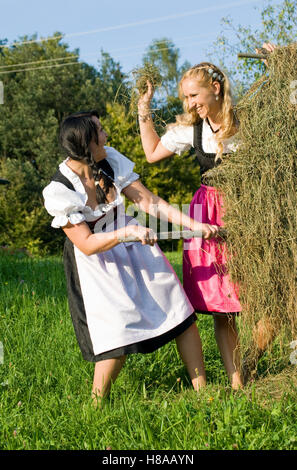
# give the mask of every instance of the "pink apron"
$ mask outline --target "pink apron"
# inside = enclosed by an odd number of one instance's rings
[[[231,282],[229,274],[226,271],[227,250],[225,242],[215,240],[217,239],[206,240],[199,238],[195,238],[184,241],[183,264],[183,285],[187,295],[195,310],[204,313],[218,312],[225,313],[241,312],[241,306],[238,297],[238,286]],[[223,226],[222,218],[223,214],[222,203],[222,198],[216,188],[201,184],[201,186],[195,193],[190,205],[189,216],[201,222],[219,226]]]

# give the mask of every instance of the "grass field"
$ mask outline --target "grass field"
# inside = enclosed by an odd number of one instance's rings
[[[94,365],[83,361],[76,341],[68,310],[62,261],[57,257],[34,259],[21,253],[9,254],[0,252],[0,339],[3,351],[0,355],[0,450],[21,449],[33,450],[60,449],[167,450],[222,450],[297,449],[297,392],[296,365],[291,365],[288,356],[278,354],[278,344],[261,359],[257,380],[240,392],[232,392],[223,368],[214,338],[212,319],[204,316],[197,321],[202,339],[208,378],[208,386],[198,394],[193,391],[185,370],[178,356],[174,341],[152,354],[130,356],[102,409],[95,410],[90,399]],[[180,277],[181,275],[181,253],[168,253],[168,257]]]

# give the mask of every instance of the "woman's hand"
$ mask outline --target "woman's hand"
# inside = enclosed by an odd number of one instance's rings
[[[157,236],[154,231],[149,228],[139,225],[128,225],[118,230],[118,239],[123,242],[135,239],[140,242],[144,245],[148,244],[152,246],[157,242]]]
[[[201,231],[202,237],[202,238],[207,240],[213,238],[217,237],[219,235],[219,231],[220,227],[219,226],[203,223],[195,222],[195,223],[192,228],[193,231]]]
[[[205,224],[203,224],[204,226],[202,230],[202,234],[203,238],[207,240],[209,239],[216,238],[219,234],[219,227],[215,225]]]
[[[270,53],[274,51],[276,47],[275,45],[269,42],[268,43],[264,43],[262,46],[262,52],[261,49],[256,49],[256,53],[260,53],[266,51],[270,54]],[[262,60],[265,65],[267,66],[267,60],[263,59],[265,60]]]
[[[269,42],[268,43],[264,43],[262,46],[263,49],[265,49],[270,53],[274,51],[276,47],[275,45]]]
[[[153,86],[151,82],[147,80],[147,90],[144,94],[139,97],[138,104],[138,108],[139,114],[143,115],[149,112],[150,108],[150,104],[154,94],[154,90]]]

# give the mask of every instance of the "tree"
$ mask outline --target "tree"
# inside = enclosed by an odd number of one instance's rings
[[[143,64],[151,64],[157,67],[162,77],[162,86],[156,93],[153,102],[153,107],[157,109],[156,116],[157,118],[156,125],[160,124],[163,125],[168,122],[174,120],[175,116],[182,112],[182,104],[178,96],[178,84],[185,70],[189,68],[190,64],[186,61],[181,65],[179,64],[180,58],[180,51],[169,38],[162,38],[153,40],[143,57]]]
[[[119,62],[115,62],[111,56],[108,53],[101,50],[101,58],[98,62],[99,66],[99,71],[98,76],[100,80],[100,93],[105,101],[104,100],[103,109],[104,109],[107,102],[111,103],[116,102],[122,104],[127,104],[127,97],[130,93],[129,88],[128,79],[127,75],[122,72],[122,68]]]
[[[297,38],[297,0],[285,0],[277,5],[271,5],[268,1],[266,7],[258,14],[261,18],[261,25],[259,28],[247,27],[240,25],[234,25],[233,20],[229,17],[222,18],[222,31],[213,45],[212,49],[209,53],[209,57],[214,63],[218,63],[227,73],[233,83],[234,93],[237,100],[249,89],[252,83],[265,73],[265,66],[261,60],[249,59],[237,59],[238,52],[250,52],[254,53],[256,48],[261,47],[264,42],[271,42],[280,46],[295,42]],[[235,41],[228,39],[230,32],[236,37]]]
[[[180,56],[180,52],[168,38],[154,39],[149,46],[146,53],[143,57],[143,64],[147,63],[152,64],[156,66],[160,72],[163,78],[162,87],[165,91],[167,96],[176,94],[179,78],[179,72],[178,61]]]
[[[0,76],[5,88],[5,101],[1,106],[0,125],[0,166],[1,176],[11,181],[11,185],[0,192],[0,217],[2,222],[0,232],[0,243],[28,248],[32,251],[41,250],[51,252],[61,246],[63,237],[60,231],[50,229],[50,219],[43,207],[42,190],[48,183],[62,157],[58,143],[59,126],[63,118],[73,112],[85,109],[98,109],[103,116],[106,111],[106,101],[114,99],[114,89],[109,89],[104,85],[109,75],[114,87],[119,87],[121,78],[119,74],[120,66],[116,68],[112,62],[105,60],[103,69],[99,72],[93,67],[79,61],[79,50],[69,51],[67,45],[61,42],[61,33],[55,33],[57,39],[40,43],[34,42],[22,44],[22,42],[35,40],[36,36],[21,38],[21,43],[8,48],[1,48],[0,60],[1,70]],[[17,71],[27,68],[27,71]],[[115,68],[118,73],[115,78]]]

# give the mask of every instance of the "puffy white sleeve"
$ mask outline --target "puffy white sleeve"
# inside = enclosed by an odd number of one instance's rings
[[[105,147],[107,153],[107,157],[106,159],[109,163],[114,171],[115,183],[121,190],[123,189],[139,178],[139,174],[138,174],[133,171],[135,165],[133,161],[132,161],[112,147]]]
[[[240,142],[237,137],[237,135],[234,136],[230,137],[229,139],[225,139],[225,140],[223,143],[223,153],[232,153],[240,149]]]
[[[193,126],[172,125],[161,138],[161,142],[163,146],[173,153],[180,155],[185,152],[189,150],[193,145]]]
[[[69,189],[61,183],[53,181],[43,189],[44,205],[49,214],[54,217],[51,224],[52,227],[57,228],[65,226],[69,222],[72,224],[77,224],[85,220],[85,216],[81,212],[85,208],[86,199],[85,195],[79,193]]]

